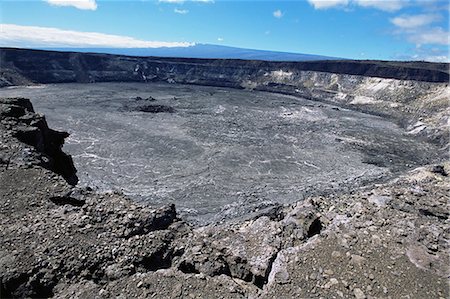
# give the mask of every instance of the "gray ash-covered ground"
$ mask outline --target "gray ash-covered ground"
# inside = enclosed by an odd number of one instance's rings
[[[292,203],[314,194],[350,190],[364,183],[387,178],[400,171],[432,162],[436,158],[437,149],[433,146],[410,137],[397,125],[383,118],[299,98],[268,93],[223,88],[153,83],[100,83],[96,84],[61,84],[1,89],[0,96],[21,96],[30,98],[37,112],[45,113],[51,127],[71,133],[63,149],[73,156],[81,184],[108,190],[114,189],[156,205],[175,203],[184,218],[197,223],[205,223],[244,215],[251,211],[278,203]]]

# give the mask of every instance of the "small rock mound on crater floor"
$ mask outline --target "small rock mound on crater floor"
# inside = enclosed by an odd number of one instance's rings
[[[144,106],[140,106],[136,107],[137,112],[138,111],[152,113],[174,113],[175,111],[176,110],[172,107],[163,105],[142,105]]]
[[[176,111],[173,107],[165,105],[159,104],[142,104],[145,103],[150,102],[154,102],[157,100],[151,96],[145,99],[139,96],[134,99],[135,102],[133,102],[125,104],[123,110],[128,111],[136,111],[150,113],[173,113]]]

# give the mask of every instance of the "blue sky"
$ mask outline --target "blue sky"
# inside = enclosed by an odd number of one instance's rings
[[[9,1],[1,0],[1,27],[0,46],[38,47],[48,46],[132,47],[188,46],[194,43],[218,44],[237,47],[313,54],[356,59],[383,59],[388,60],[421,59],[433,61],[449,61],[449,5],[447,0],[299,0],[295,1],[171,0],[104,1],[86,0],[59,0]]]

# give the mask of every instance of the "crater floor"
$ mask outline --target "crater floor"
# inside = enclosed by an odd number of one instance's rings
[[[308,195],[330,191],[349,190],[367,182],[390,177],[399,171],[432,162],[437,151],[435,147],[408,136],[402,128],[384,118],[303,99],[270,93],[212,87],[155,83],[98,83],[94,84],[60,84],[0,89],[0,97],[20,96],[31,99],[36,111],[45,114],[50,127],[71,133],[63,150],[73,156],[81,184],[106,189],[118,189],[140,200],[148,201],[155,205],[175,203],[183,218],[199,224],[242,216],[275,203],[289,203],[297,201]]]

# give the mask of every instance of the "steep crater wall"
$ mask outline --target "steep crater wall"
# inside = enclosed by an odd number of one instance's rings
[[[360,61],[345,60],[333,61],[279,62],[221,59],[161,58],[155,57],[136,57],[102,54],[46,51],[6,48],[0,48],[0,62],[3,69],[13,69],[30,80],[41,83],[81,82],[104,81],[128,81],[163,80],[172,79],[178,81],[193,82],[231,86],[238,86],[246,79],[253,79],[272,71],[283,70],[291,72],[309,71],[362,76],[431,82],[449,82],[449,67],[447,63]]]

